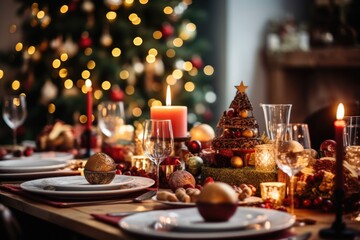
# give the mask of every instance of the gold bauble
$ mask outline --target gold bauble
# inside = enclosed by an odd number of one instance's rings
[[[238,156],[233,156],[231,159],[231,166],[235,168],[239,168],[243,167],[244,164],[242,158]]]

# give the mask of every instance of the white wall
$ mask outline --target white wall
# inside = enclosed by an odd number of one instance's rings
[[[225,56],[226,60],[225,73],[226,84],[221,95],[224,96],[218,108],[226,110],[233,99],[236,93],[234,86],[239,84],[242,80],[248,86],[247,93],[254,109],[254,114],[260,126],[260,132],[265,131],[263,113],[258,104],[267,102],[266,93],[267,83],[261,56],[265,40],[265,31],[266,25],[269,20],[284,19],[288,14],[292,14],[297,19],[302,18],[304,11],[306,1],[300,0],[227,0],[226,13],[226,51]]]

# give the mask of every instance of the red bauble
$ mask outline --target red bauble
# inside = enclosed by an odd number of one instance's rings
[[[226,113],[226,115],[230,117],[234,117],[235,114],[235,110],[233,108],[229,108]]]
[[[167,38],[173,35],[174,31],[174,29],[172,25],[168,23],[165,23],[162,25],[161,32],[164,38]]]
[[[190,152],[194,154],[195,153],[199,153],[201,150],[201,142],[197,140],[193,140],[188,143],[188,148]]]
[[[325,140],[320,146],[320,150],[325,157],[335,157],[336,153],[336,141],[335,141],[331,139],[327,139],[329,140]]]
[[[124,92],[117,86],[113,86],[115,87],[112,87],[110,92],[109,97],[112,101],[123,101],[124,97]]]
[[[192,57],[191,62],[195,68],[199,69],[203,66],[203,62],[202,58],[198,55],[196,55]]]
[[[79,46],[84,49],[92,46],[92,40],[87,34],[86,36],[82,36],[79,42]]]

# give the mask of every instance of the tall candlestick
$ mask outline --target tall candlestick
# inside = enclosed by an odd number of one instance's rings
[[[87,89],[87,125],[86,125],[88,130],[91,130],[92,124],[92,83],[90,79],[88,79],[85,81],[85,85]]]
[[[343,202],[345,194],[344,190],[343,163],[344,152],[343,139],[344,129],[346,125],[345,121],[343,119],[345,110],[343,105],[341,102],[338,107],[336,116],[337,120],[334,122],[335,129],[336,151],[336,164],[335,187],[334,191],[335,207],[335,212],[336,216],[334,221],[331,227],[326,229],[321,229],[319,233],[321,238],[342,239],[354,239],[357,233],[355,230],[347,228],[342,218],[342,212]]]
[[[161,120],[170,119],[172,123],[173,134],[174,138],[186,138],[188,134],[187,133],[187,107],[185,106],[171,106],[171,95],[170,88],[169,86],[167,87],[166,106],[155,106],[151,107],[150,112],[150,118],[153,119],[157,119]]]
[[[343,162],[344,150],[343,143],[344,129],[346,125],[345,121],[343,120],[344,114],[344,107],[342,103],[340,103],[337,110],[337,114],[336,116],[337,120],[334,122],[335,130],[336,150],[336,170],[335,185],[337,189],[342,189],[343,187]]]

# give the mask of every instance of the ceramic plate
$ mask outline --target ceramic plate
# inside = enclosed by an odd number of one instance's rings
[[[229,221],[223,222],[208,222],[204,221],[202,217],[198,214],[189,215],[185,215],[178,218],[179,221],[175,220],[169,223],[172,227],[178,228],[182,230],[195,231],[210,231],[229,230],[245,228],[251,224],[256,224],[261,223],[267,220],[266,215],[255,210],[251,209],[238,208],[235,213],[235,217],[230,218]]]
[[[40,160],[38,159],[45,160],[57,160],[61,161],[70,160],[74,158],[74,155],[70,153],[65,152],[61,152],[49,151],[47,152],[36,152],[29,156],[15,157],[11,154],[7,154],[5,157],[6,160]]]
[[[194,231],[174,228],[166,230],[164,229],[155,229],[153,224],[163,217],[171,217],[175,216],[178,220],[178,222],[182,222],[192,218],[191,216],[198,217],[199,214],[196,208],[192,208],[169,210],[154,211],[143,213],[139,213],[126,217],[119,221],[120,228],[126,232],[132,234],[156,238],[192,239],[213,239],[236,238],[253,237],[268,234],[289,228],[294,224],[295,220],[290,214],[276,210],[260,208],[246,207],[238,207],[237,211],[228,222],[216,224],[212,223],[211,224],[214,230],[210,231],[207,229]],[[251,225],[245,228],[233,229],[226,229],[226,223],[230,225],[237,221],[244,221],[243,212],[250,212],[255,215],[264,215],[267,219],[262,223]]]
[[[52,187],[54,183],[58,183],[60,178],[61,178],[61,181],[66,181],[66,178],[72,178],[72,176],[67,176],[69,177],[44,178],[28,181],[21,184],[20,187],[25,190],[34,193],[43,195],[54,198],[61,199],[95,199],[108,198],[120,196],[145,189],[153,185],[155,181],[149,178],[133,176],[132,177],[134,180],[128,184],[123,185],[119,186],[119,189],[110,190],[92,191],[66,191],[56,190],[56,188]]]
[[[24,159],[20,159],[22,160],[8,160],[0,161],[0,172],[3,173],[16,173],[33,172],[37,172],[55,170],[66,167],[67,165],[68,164],[64,161],[54,160]]]
[[[160,200],[159,201],[155,195],[152,199],[157,202],[158,202],[169,205],[180,207],[191,207],[195,206],[195,203],[193,202],[188,203],[182,202],[175,202]],[[252,197],[254,196],[247,198],[242,201],[239,201],[238,204],[239,206],[243,206],[252,205],[263,202],[263,200],[262,199],[258,197]]]
[[[88,191],[107,190],[111,190],[118,189],[123,185],[128,184],[134,181],[134,178],[129,176],[121,175],[115,175],[115,177],[111,183],[107,184],[91,184],[86,180],[84,176],[75,176],[66,178],[62,178],[54,179],[52,186],[54,186],[56,190],[65,191]]]
[[[0,173],[0,179],[15,180],[28,180],[42,178],[48,177],[67,176],[80,175],[80,171],[71,170],[66,168],[64,169],[54,170],[50,171],[34,172],[14,173]]]

